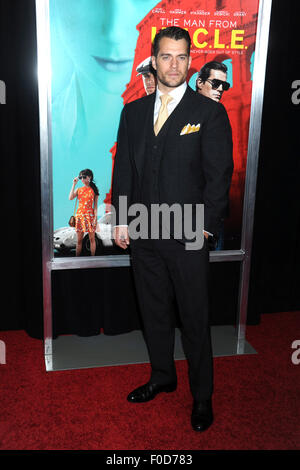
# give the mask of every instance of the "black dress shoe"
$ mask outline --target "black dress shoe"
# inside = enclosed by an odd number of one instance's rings
[[[177,387],[177,383],[173,382],[169,384],[164,385],[156,384],[149,382],[141,386],[134,390],[128,395],[127,400],[133,403],[140,403],[149,401],[155,398],[156,395],[161,392],[167,392],[167,393],[175,391]]]
[[[213,421],[213,416],[212,403],[210,398],[209,400],[199,401],[194,401],[192,413],[191,418],[191,422],[192,426],[195,431],[203,432],[209,428]]]

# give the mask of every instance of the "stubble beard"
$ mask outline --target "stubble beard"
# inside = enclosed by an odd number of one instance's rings
[[[179,76],[177,81],[168,81],[168,80],[165,76],[161,76],[158,71],[157,74],[157,80],[163,85],[169,88],[176,88],[178,87],[186,81],[187,74]]]

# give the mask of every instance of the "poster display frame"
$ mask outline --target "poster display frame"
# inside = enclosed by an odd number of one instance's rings
[[[49,0],[36,0],[36,9],[38,81],[40,136],[41,211],[42,237],[44,338],[44,353],[46,357],[52,354],[52,304],[51,273],[57,270],[84,269],[115,267],[130,267],[130,255],[116,255],[85,257],[54,257],[53,242],[52,145],[51,112],[51,65]],[[259,6],[255,50],[248,144],[247,159],[240,248],[235,250],[210,251],[210,262],[240,262],[239,296],[236,323],[236,354],[244,354],[247,318],[248,298],[252,245],[256,186],[261,128],[265,75],[268,46],[269,30],[272,0],[259,0]]]

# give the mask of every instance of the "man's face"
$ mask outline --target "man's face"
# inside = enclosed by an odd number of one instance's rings
[[[199,93],[218,102],[219,101],[221,100],[223,92],[224,91],[222,85],[220,85],[217,89],[213,89],[211,84],[208,80],[218,79],[224,81],[228,80],[227,79],[227,74],[219,70],[215,70],[213,68],[210,72],[210,75],[208,79],[204,83],[199,79],[197,80],[198,90]]]
[[[155,92],[156,84],[155,78],[153,74],[151,72],[147,72],[142,74],[143,81],[145,90],[147,94],[147,95],[151,94]]]
[[[152,64],[157,73],[157,78],[159,89],[163,92],[167,93],[185,82],[189,68],[191,63],[191,59],[188,54],[188,46],[185,39],[176,40],[164,37],[160,40],[159,49],[157,57],[153,56],[152,59]]]

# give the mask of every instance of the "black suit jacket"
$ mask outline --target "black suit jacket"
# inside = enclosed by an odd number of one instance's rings
[[[206,231],[217,234],[222,220],[226,214],[230,184],[233,169],[231,128],[226,111],[222,104],[218,103],[195,92],[188,86],[183,98],[169,117],[164,126],[167,126],[159,173],[159,195],[160,203],[175,204],[204,204],[204,227]],[[119,127],[115,160],[112,191],[112,202],[117,214],[116,225],[126,222],[119,218],[119,195],[126,195],[128,199],[128,205],[141,202],[142,180],[142,172],[146,151],[147,133],[153,132],[153,117],[155,97],[155,93],[125,105],[122,112]],[[179,135],[186,124],[200,124],[200,131],[184,135]]]

